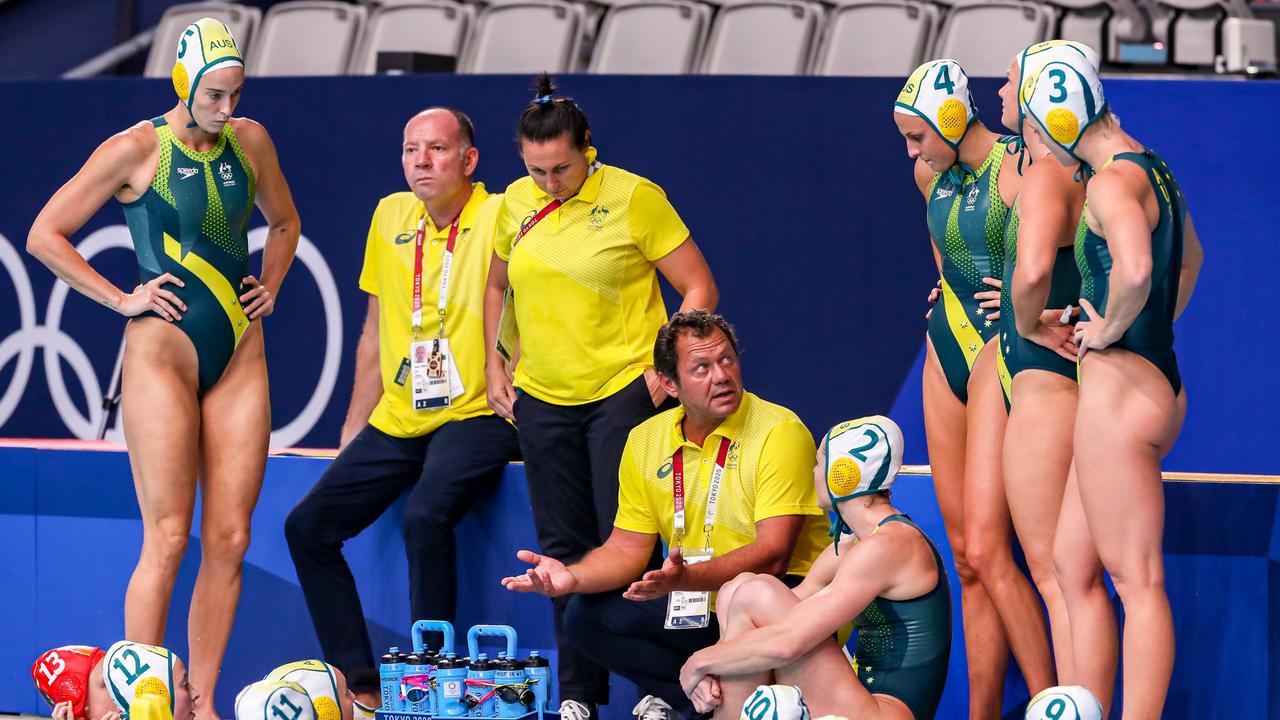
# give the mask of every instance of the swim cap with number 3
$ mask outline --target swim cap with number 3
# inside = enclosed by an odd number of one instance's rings
[[[1064,54],[1046,63],[1024,80],[1020,98],[1028,115],[1037,121],[1051,140],[1077,159],[1076,148],[1086,129],[1104,113],[1107,107],[1098,71],[1083,55]]]

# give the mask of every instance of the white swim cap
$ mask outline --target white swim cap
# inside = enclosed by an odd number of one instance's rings
[[[1100,703],[1090,691],[1080,686],[1059,686],[1045,689],[1030,700],[1025,716],[1025,720],[1102,720],[1103,712]]]
[[[179,98],[190,111],[194,94],[203,75],[210,70],[235,66],[244,67],[243,59],[235,40],[227,26],[219,20],[207,17],[196,21],[186,28],[180,38],[176,51],[176,59],[172,74],[173,86]]]
[[[263,678],[267,681],[288,681],[303,686],[310,698],[318,720],[342,720],[341,700],[338,695],[338,687],[337,678],[333,668],[325,662],[313,659],[290,663],[277,667]]]
[[[901,429],[888,417],[876,415],[839,423],[830,430],[823,441],[827,490],[834,514],[830,534],[838,543],[841,530],[848,530],[839,514],[838,506],[840,502],[860,496],[890,490],[902,465],[904,439]]]
[[[959,145],[976,116],[967,76],[957,61],[949,59],[940,59],[927,62],[920,66],[911,74],[895,102],[894,113],[921,116],[957,153]]]
[[[261,680],[251,684],[242,689],[236,698],[234,709],[236,720],[316,720],[316,714],[311,700],[306,690],[300,685],[294,682]]]
[[[1075,150],[1085,130],[1103,114],[1107,107],[1098,71],[1083,54],[1063,53],[1032,71],[1027,72],[1020,91],[1020,102],[1027,114],[1039,122],[1050,139],[1076,159],[1080,159]]]
[[[760,685],[743,705],[739,720],[810,720],[810,712],[798,687],[791,685]]]
[[[172,716],[174,709],[174,675],[175,657],[168,649],[126,641],[119,641],[109,648],[103,660],[104,676],[105,683],[113,700],[120,710],[122,718],[129,718],[131,706],[136,698],[144,696],[153,696],[162,700]]]
[[[1017,130],[1021,133],[1024,119],[1026,98],[1023,91],[1030,85],[1034,85],[1031,79],[1047,63],[1060,58],[1083,58],[1096,72],[1100,67],[1100,56],[1090,47],[1080,42],[1065,40],[1050,40],[1031,45],[1015,55],[1014,61],[1017,69],[1016,81],[1018,92],[1018,105],[1019,117]]]

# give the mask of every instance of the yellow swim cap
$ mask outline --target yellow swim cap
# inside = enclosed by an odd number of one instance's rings
[[[244,67],[243,60],[235,40],[227,26],[219,20],[207,17],[196,21],[187,27],[180,36],[172,75],[175,92],[190,111],[194,93],[203,74],[212,69],[233,66]]]
[[[894,112],[900,114],[921,116],[953,149],[957,149],[976,115],[966,73],[955,60],[941,59],[927,62],[917,68],[909,77],[895,103]]]
[[[321,660],[312,659],[290,663],[277,667],[263,678],[268,681],[286,681],[296,683],[306,690],[313,704],[317,720],[342,720],[342,715],[337,680],[334,668]]]

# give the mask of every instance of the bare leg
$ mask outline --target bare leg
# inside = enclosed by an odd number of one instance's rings
[[[1078,387],[1074,380],[1044,370],[1025,370],[1015,376],[1013,383],[1015,401],[1009,416],[1003,446],[1005,490],[1011,516],[1033,580],[1048,611],[1058,683],[1075,684],[1072,660],[1071,632],[1066,607],[1053,568],[1053,542],[1072,456],[1072,442]]]
[[[252,323],[222,378],[205,396],[202,403],[203,423],[202,521],[201,530],[202,561],[191,600],[189,634],[191,684],[207,702],[201,702],[196,714],[199,720],[217,719],[213,698],[224,653],[235,616],[241,585],[241,564],[250,541],[250,520],[263,480],[270,429],[270,415],[261,323]]]
[[[966,556],[1000,616],[1008,641],[1027,685],[1033,694],[1055,684],[1047,629],[1039,600],[1028,579],[1015,562],[1012,553],[1012,526],[1003,480],[1002,446],[1007,415],[996,369],[996,349],[993,341],[979,355],[970,376],[964,489],[965,535]]]
[[[1174,638],[1171,612],[1165,591],[1163,557],[1164,501],[1160,462],[1176,438],[1185,415],[1185,394],[1175,397],[1165,377],[1142,357],[1124,350],[1110,349],[1089,353],[1084,359],[1075,445],[1079,487],[1089,526],[1103,563],[1112,578],[1124,608],[1123,653],[1124,699],[1122,717],[1126,720],[1154,720],[1161,717],[1174,661]]]
[[[961,586],[961,605],[970,691],[970,717],[974,720],[988,720],[1001,717],[1003,686],[1009,658],[1008,641],[996,610],[967,557],[964,527],[964,481],[965,475],[966,407],[950,389],[931,343],[929,341],[922,379],[926,434],[935,490]]]
[[[862,720],[911,720],[912,716],[906,706],[896,699],[869,693],[855,677],[847,657],[830,637],[792,664],[769,673],[720,678],[724,703],[717,709],[716,718],[738,718],[744,703],[758,685],[776,683],[799,686],[813,717],[832,714]],[[760,575],[742,581],[737,588],[727,621],[722,627],[722,636],[728,638],[778,621],[800,601],[789,588],[772,576]]]
[[[1090,690],[1101,703],[1105,718],[1109,712],[1112,701],[1119,649],[1117,621],[1103,578],[1103,568],[1091,535],[1080,498],[1074,465],[1069,474],[1054,542],[1054,561],[1055,571],[1068,613],[1073,651],[1074,676],[1066,682],[1083,686]]]
[[[125,637],[132,641],[163,646],[171,594],[188,542],[194,501],[199,443],[199,414],[194,347],[181,331],[158,318],[141,318],[128,323],[122,394],[122,419],[143,525],[143,541],[139,559],[125,595]]]

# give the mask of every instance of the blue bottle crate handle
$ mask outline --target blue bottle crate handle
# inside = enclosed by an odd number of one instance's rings
[[[420,653],[426,650],[422,633],[429,631],[441,631],[444,637],[441,651],[441,655],[447,652],[453,652],[455,639],[453,625],[447,621],[435,620],[418,620],[412,626],[412,637],[413,649],[415,653]]]
[[[492,636],[505,637],[507,641],[507,657],[516,658],[517,640],[516,632],[513,627],[505,625],[476,625],[469,629],[467,637],[469,656],[473,658],[477,657],[479,652],[478,639],[482,636]]]

